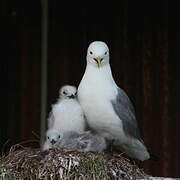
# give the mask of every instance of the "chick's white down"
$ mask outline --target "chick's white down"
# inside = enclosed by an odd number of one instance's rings
[[[60,90],[60,93],[59,98],[56,104],[52,105],[52,110],[48,119],[48,124],[49,124],[48,128],[55,129],[61,132],[70,131],[83,132],[85,129],[85,123],[84,114],[82,109],[76,97],[77,90],[74,86],[66,85],[67,86],[63,86]]]

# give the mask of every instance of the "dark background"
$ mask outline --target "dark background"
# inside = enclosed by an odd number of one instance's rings
[[[90,42],[97,40],[101,40],[106,42],[110,49],[111,61],[111,65],[114,77],[118,85],[125,90],[135,106],[138,121],[143,139],[149,148],[161,155],[161,160],[157,162],[149,161],[145,161],[142,165],[146,172],[150,173],[155,176],[169,176],[176,177],[180,176],[180,150],[179,141],[180,137],[179,133],[180,121],[180,98],[179,94],[180,90],[180,84],[178,80],[180,73],[180,67],[178,51],[178,44],[179,36],[174,32],[170,40],[173,53],[172,59],[168,58],[168,4],[167,0],[155,2],[151,1],[138,2],[127,0],[122,0],[117,4],[113,3],[88,1],[81,4],[73,3],[69,1],[64,3],[58,0],[49,1],[48,51],[47,114],[49,113],[51,106],[56,100],[60,86],[67,84],[78,85],[81,79],[85,69],[85,64],[86,50]],[[36,139],[34,133],[40,136],[41,86],[41,15],[42,11],[41,2],[36,0],[25,1],[1,0],[1,45],[3,46],[0,63],[1,77],[1,100],[2,108],[0,132],[0,142],[2,151],[6,151],[13,144],[32,139]]]

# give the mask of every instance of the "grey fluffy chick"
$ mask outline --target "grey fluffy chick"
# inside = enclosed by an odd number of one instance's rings
[[[106,148],[107,146],[105,138],[91,133],[90,131],[82,132],[84,133],[78,133],[73,131],[69,131],[67,132],[61,133],[61,138],[60,138],[58,143],[57,146],[61,147],[75,150],[81,152],[99,152],[97,153],[103,152]]]
[[[58,133],[60,132],[54,129],[50,129],[46,131],[46,140],[43,145],[42,148],[42,150],[46,150],[53,147],[57,146],[57,143],[60,141],[61,135],[62,134]]]

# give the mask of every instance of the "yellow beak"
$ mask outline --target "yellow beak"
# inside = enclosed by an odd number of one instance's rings
[[[98,57],[93,59],[96,61],[96,62],[98,66],[99,69],[101,63],[103,59],[104,58]]]

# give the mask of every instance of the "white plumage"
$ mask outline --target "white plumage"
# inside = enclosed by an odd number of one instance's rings
[[[58,131],[54,129],[50,129],[46,131],[46,139],[42,147],[42,150],[48,150],[50,148],[57,146],[57,144],[60,140],[61,137],[59,131]]]
[[[131,157],[141,160],[149,159],[149,154],[143,142],[140,137],[133,106],[129,99],[124,91],[117,86],[113,78],[109,62],[109,50],[107,45],[103,42],[99,41],[95,41],[88,46],[87,57],[87,64],[85,72],[83,77],[78,88],[78,98],[81,105],[84,111],[89,127],[96,132],[102,136],[110,140],[114,140],[115,143],[120,149]]]
[[[84,114],[80,105],[78,101],[77,100],[76,95],[77,91],[76,87],[67,85],[65,86],[63,86],[60,90],[60,97],[57,102],[56,104],[52,105],[52,110],[48,119],[48,128],[51,129],[55,129],[61,132],[70,131],[83,132],[85,129],[85,123]]]

